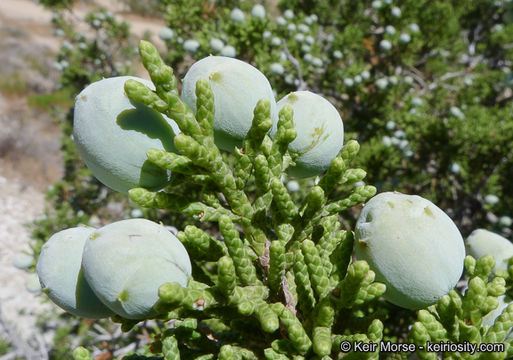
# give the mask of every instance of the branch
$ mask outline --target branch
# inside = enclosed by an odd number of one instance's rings
[[[300,91],[305,90],[307,89],[307,85],[305,81],[304,80],[299,62],[290,52],[285,42],[283,42],[283,50],[286,55],[288,60],[295,66],[298,76],[299,83],[297,86],[297,90]]]

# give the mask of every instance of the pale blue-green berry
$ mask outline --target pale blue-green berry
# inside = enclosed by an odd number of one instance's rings
[[[283,43],[282,42],[281,38],[277,37],[273,37],[271,41],[271,44],[274,46],[279,46]]]
[[[499,218],[499,225],[502,227],[509,227],[513,224],[513,220],[509,216],[505,215]]]
[[[461,169],[460,165],[457,163],[452,163],[449,168],[451,172],[455,174],[459,174]]]
[[[70,51],[74,49],[74,46],[68,41],[66,40],[61,43],[62,48],[66,49],[64,50],[68,50]]]
[[[404,152],[404,156],[410,158],[408,157],[412,157],[414,153],[412,152],[414,151],[408,150]]]
[[[230,16],[230,18],[233,22],[240,23],[244,22],[245,16],[244,12],[240,9],[239,8],[235,8],[231,11]]]
[[[287,26],[287,30],[290,32],[295,32],[296,30],[296,25],[293,23],[289,23]]]
[[[79,154],[93,175],[104,184],[114,190],[121,192],[125,192],[134,187],[144,187],[156,190],[166,185],[169,180],[168,172],[150,163],[147,159],[146,152],[152,148],[170,151],[174,151],[173,136],[180,132],[176,123],[159,112],[142,105],[135,106],[131,104],[124,90],[124,84],[129,79],[136,80],[151,88],[155,88],[151,82],[143,79],[134,77],[123,76],[104,79],[87,86],[76,98],[74,114],[73,135]]]
[[[371,75],[369,71],[367,70],[363,70],[361,74],[362,78],[366,80],[370,78]]]
[[[390,120],[389,122],[388,120],[385,126],[387,130],[391,130],[390,131],[395,129],[396,125],[396,123],[395,122]]]
[[[280,54],[280,60],[285,61],[287,60],[287,54],[283,51],[281,51]]]
[[[302,42],[306,39],[305,38],[304,34],[300,33],[296,33],[298,34],[295,34],[294,39],[297,42]]]
[[[380,48],[386,51],[390,50],[392,48],[392,44],[389,40],[385,39],[382,39],[379,44]]]
[[[382,141],[385,146],[387,146],[387,147],[392,145],[392,139],[388,136],[386,135],[382,137]]]
[[[263,5],[259,4],[255,4],[252,9],[251,14],[253,17],[258,18],[264,19],[266,16],[266,11]]]
[[[458,228],[444,212],[431,202],[419,196],[388,192],[376,195],[365,205],[358,218],[355,230],[355,252],[358,259],[365,260],[376,274],[376,280],[385,283],[387,288],[384,297],[394,304],[409,309],[417,309],[427,307],[454,288],[462,273],[465,254],[465,246]]]
[[[391,136],[391,141],[392,145],[397,146],[398,146],[401,140],[398,138],[394,136],[392,138]]]
[[[37,274],[31,273],[30,275],[29,273],[25,280],[25,289],[29,292],[35,294],[39,294],[42,290],[40,283],[39,278]]]
[[[406,134],[403,130],[397,130],[394,132],[394,136],[401,139],[405,138]]]
[[[97,19],[96,19],[92,21],[92,26],[95,28],[100,28],[101,24],[101,21]]]
[[[267,78],[257,69],[248,63],[232,58],[220,56],[209,56],[194,63],[185,76],[183,82],[181,99],[196,113],[196,82],[200,79],[205,79],[209,81],[214,97],[214,136],[216,145],[224,150],[233,151],[235,146],[242,147],[242,142],[251,126],[253,118],[253,111],[258,101],[262,99],[269,101],[271,118],[277,125],[277,115],[276,104],[272,89]]]
[[[391,25],[387,25],[385,28],[385,32],[390,35],[394,35],[396,32],[396,31],[395,27]]]
[[[422,106],[423,104],[423,100],[421,98],[417,97],[413,97],[412,100],[412,105],[417,106]]]
[[[313,45],[315,41],[314,37],[310,35],[309,35],[305,37],[305,40],[308,45]]]
[[[31,255],[24,253],[19,253],[14,257],[13,261],[13,265],[17,268],[23,270],[29,268],[32,263],[34,259],[33,255]]]
[[[211,49],[215,52],[219,52],[223,49],[224,45],[223,41],[217,38],[212,38],[209,43]]]
[[[298,25],[298,29],[300,32],[307,33],[310,31],[310,30],[309,26],[305,24],[300,24]]]
[[[450,109],[450,111],[451,115],[455,117],[460,119],[464,119],[465,117],[464,113],[460,110],[461,109],[455,106],[452,106]]]
[[[472,76],[468,75],[470,76],[465,76],[463,79],[464,84],[468,86],[470,86],[474,83],[473,82]]]
[[[139,209],[134,209],[130,212],[130,216],[133,218],[139,218],[143,217],[143,212]]]
[[[401,33],[399,37],[399,39],[400,43],[405,44],[409,43],[411,40],[411,36],[407,33]]]
[[[301,46],[301,50],[306,53],[310,52],[311,50],[311,46],[306,44],[304,44]]]
[[[391,11],[391,15],[397,18],[401,17],[402,13],[401,9],[398,7],[392,7]]]
[[[287,23],[286,19],[281,16],[278,16],[276,19],[276,21],[277,25],[281,26],[285,26]]]
[[[49,239],[42,247],[36,267],[42,289],[53,302],[66,311],[77,316],[96,319],[108,317],[114,314],[110,309],[106,307],[94,293],[85,278],[81,266],[84,245],[87,239],[96,229],[89,227],[76,227],[61,231],[53,235]]]
[[[313,21],[311,17],[310,16],[306,16],[304,20],[305,24],[310,25],[314,24],[313,23]]]
[[[372,8],[376,10],[381,8],[382,6],[382,2],[379,0],[373,0],[371,4]]]
[[[294,83],[294,78],[291,74],[287,74],[284,79],[285,83],[291,85]]]
[[[315,14],[311,14],[310,17],[313,22],[317,22],[318,20],[318,16]]]
[[[167,27],[162,27],[160,30],[158,35],[161,40],[167,41],[173,39],[174,35],[174,31],[171,28]]]
[[[98,298],[113,311],[120,316],[129,319],[143,319],[155,314],[152,308],[158,298],[158,290],[161,285],[167,282],[171,283],[175,282],[185,287],[191,274],[191,265],[187,251],[178,239],[162,225],[143,219],[128,219],[109,224],[91,233],[85,244],[82,259],[82,268],[87,281]]]
[[[414,80],[413,77],[412,77],[408,75],[404,77],[404,82],[409,85],[413,84]]]
[[[393,2],[393,0],[384,0],[384,3],[387,5],[391,5]]]
[[[361,75],[356,75],[353,79],[355,83],[360,83],[362,82],[362,78]]]
[[[415,23],[413,23],[409,25],[409,28],[412,33],[418,33],[420,30],[419,26]]]
[[[396,85],[398,84],[398,80],[396,76],[392,76],[388,77],[388,82],[392,85]]]
[[[193,39],[187,39],[183,44],[184,51],[185,50],[193,54],[196,53],[200,46],[199,42]]]
[[[493,232],[483,229],[477,229],[470,234],[466,240],[466,245],[467,253],[477,259],[478,259],[486,255],[492,255],[495,259],[495,266],[494,270],[507,270],[508,263],[508,259],[513,256],[513,244],[507,239]]]
[[[290,20],[294,18],[294,14],[292,10],[288,9],[284,11],[283,15],[286,19]]]
[[[269,68],[271,73],[279,75],[281,75],[283,74],[285,70],[282,64],[278,63],[272,63]]]
[[[333,53],[333,57],[336,59],[342,59],[343,55],[341,51],[339,50],[335,50]]]
[[[52,63],[52,67],[56,70],[58,71],[62,71],[64,69],[61,63],[57,61],[56,61]]]
[[[318,58],[319,57],[314,57],[312,60],[312,64],[317,67],[321,67],[323,66],[323,62],[322,59]]]
[[[493,194],[487,194],[484,198],[485,203],[490,205],[494,205],[498,203],[499,201],[499,197],[497,195]]]
[[[504,25],[502,24],[495,24],[492,28],[492,32],[498,32],[504,30]]]
[[[309,63],[312,62],[313,58],[314,58],[310,53],[306,53],[303,57],[304,61]]]
[[[265,39],[269,39],[272,35],[272,33],[268,30],[267,30],[262,33],[262,37]]]
[[[399,144],[399,148],[402,150],[406,150],[406,147],[407,149],[409,143],[408,140],[402,139],[404,140],[401,140]]]
[[[354,84],[354,82],[352,78],[344,78],[343,83],[344,81],[344,85],[348,87],[352,87]]]
[[[379,78],[381,79],[376,80],[376,85],[379,89],[383,90],[387,88],[388,84],[388,80],[385,78]]]
[[[291,180],[286,183],[286,187],[289,192],[297,192],[300,190],[300,186],[298,182],[295,180]]]
[[[321,96],[308,91],[298,91],[289,94],[278,102],[278,110],[287,105],[293,107],[295,127],[297,134],[296,138],[289,145],[289,150],[298,156],[295,160],[296,166],[289,168],[290,175],[301,177],[305,177],[319,175],[327,169],[331,161],[338,153],[342,147],[343,143],[344,131],[343,123],[338,111],[331,103]],[[274,126],[271,134],[273,137],[276,132],[276,126]]]
[[[221,55],[224,56],[234,58],[236,55],[237,57],[237,52],[234,47],[230,45],[225,45],[221,50]]]

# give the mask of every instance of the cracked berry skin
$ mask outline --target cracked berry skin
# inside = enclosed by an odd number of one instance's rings
[[[158,290],[161,284],[175,282],[185,287],[191,274],[191,263],[187,252],[179,240],[168,230],[164,226],[145,219],[128,219],[109,224],[97,230],[90,235],[85,245],[82,261],[85,277],[96,295],[113,311],[120,316],[129,319],[142,319],[156,315],[152,308],[158,298]]]
[[[465,252],[464,242],[458,229],[451,219],[439,208],[427,199],[414,195],[386,192],[377,195],[366,203],[359,216],[355,230],[355,251],[357,258],[368,262],[370,267],[376,274],[376,280],[385,283],[387,287],[384,297],[393,304],[409,309],[417,309],[426,307],[434,303],[442,296],[448,293],[457,283],[463,271]]]

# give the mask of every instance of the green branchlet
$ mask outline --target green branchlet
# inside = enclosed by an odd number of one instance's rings
[[[513,306],[508,306],[490,327],[482,325],[482,317],[498,306],[498,297],[504,294],[506,290],[506,280],[499,276],[492,277],[493,268],[495,264],[493,257],[487,256],[477,260],[468,255],[465,261],[465,266],[469,277],[467,289],[463,295],[454,290],[440,298],[436,305],[425,309],[419,310],[417,314],[418,320],[413,326],[409,336],[412,341],[418,346],[425,346],[428,341],[439,343],[448,341],[458,343],[468,342],[478,345],[484,343],[503,343],[505,351],[496,353],[477,353],[470,357],[462,358],[483,359],[507,359],[510,353],[510,344],[506,338],[513,326]],[[416,352],[420,359],[438,359],[436,353],[430,353],[425,350],[420,350]]]
[[[350,264],[353,241],[353,232],[340,229],[339,213],[372,197],[377,190],[371,186],[359,186],[342,199],[335,190],[338,185],[355,183],[365,178],[365,171],[349,167],[359,148],[357,141],[349,141],[341,150],[317,185],[313,187],[300,205],[295,203],[281,178],[287,167],[293,163],[295,155],[289,152],[288,146],[297,136],[291,106],[281,108],[276,131],[272,139],[269,134],[273,125],[268,101],[260,99],[253,111],[253,121],[241,148],[235,148],[235,166],[229,166],[214,143],[214,95],[207,79],[199,79],[196,84],[196,114],[179,99],[176,80],[171,69],[164,64],[152,44],[142,41],[140,48],[141,56],[155,86],[155,91],[135,81],[126,81],[125,89],[130,101],[148,106],[175,120],[181,131],[173,140],[177,153],[153,149],[147,151],[148,160],[159,167],[171,171],[171,181],[163,190],[156,192],[141,188],[129,190],[130,199],[142,206],[172,210],[191,216],[198,221],[216,223],[221,234],[215,238],[192,224],[177,234],[193,260],[193,274],[199,274],[184,288],[174,282],[159,286],[159,299],[154,307],[158,318],[174,321],[174,327],[165,331],[158,343],[164,359],[192,358],[197,359],[303,359],[307,358],[328,359],[337,357],[341,339],[380,341],[383,336],[383,325],[379,320],[369,321],[367,332],[349,336],[336,333],[340,315],[347,309],[373,301],[384,293],[385,285],[374,282],[374,274],[363,260]],[[505,284],[497,280],[483,287],[493,297],[503,292]],[[448,305],[440,324],[455,324],[452,308]],[[127,329],[135,325],[132,321],[117,319]],[[377,354],[369,354],[365,358],[377,359]],[[246,191],[253,186],[254,192]]]
[[[73,352],[73,358],[76,360],[91,360],[93,359],[90,354],[90,352],[86,349],[84,347],[80,346],[81,347],[77,347]]]
[[[213,129],[214,123],[214,96],[210,87],[209,82],[205,79],[199,79],[196,84],[196,95],[197,99],[196,108],[196,118],[199,124],[201,129],[204,136],[209,137],[213,137],[214,135]]]

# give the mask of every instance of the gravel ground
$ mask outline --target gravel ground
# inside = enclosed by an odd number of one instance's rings
[[[56,89],[55,76],[50,67],[53,60],[53,50],[57,48],[58,42],[51,38],[51,28],[48,22],[49,15],[36,16],[32,11],[39,7],[29,2],[18,1],[18,11],[13,11],[11,0],[1,0],[0,8],[0,80],[5,79],[0,92],[0,336],[9,342],[13,351],[0,359],[18,356],[25,359],[47,359],[47,344],[52,344],[53,332],[41,333],[36,326],[38,315],[58,311],[55,307],[34,292],[28,292],[27,286],[38,290],[38,280],[31,274],[14,266],[15,261],[27,263],[30,259],[26,254],[30,254],[30,233],[26,226],[40,215],[44,208],[44,190],[60,176],[62,165],[59,149],[59,130],[49,115],[37,109],[30,109],[27,104],[26,93],[45,93]],[[18,85],[14,89],[5,83]]]
[[[0,176],[0,232],[1,236],[0,261],[0,282],[1,286],[0,299],[0,321],[2,321],[0,333],[14,343],[16,348],[28,358],[31,352],[30,348],[43,348],[42,344],[48,344],[52,342],[53,332],[40,334],[36,326],[37,315],[51,311],[56,311],[55,307],[48,302],[43,303],[42,298],[35,293],[27,291],[27,286],[37,289],[38,281],[33,275],[12,265],[16,258],[23,252],[30,254],[30,248],[28,244],[30,240],[29,234],[24,225],[33,220],[42,212],[44,205],[44,198],[41,191],[16,179],[9,179]],[[29,348],[24,342],[30,343]]]

